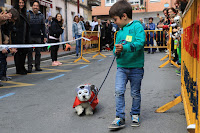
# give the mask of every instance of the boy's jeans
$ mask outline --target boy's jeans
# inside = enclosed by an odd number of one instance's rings
[[[115,91],[116,109],[116,116],[121,118],[125,119],[125,100],[124,96],[126,88],[126,85],[129,79],[130,82],[131,90],[132,103],[132,107],[131,110],[130,115],[137,114],[139,115],[140,114],[141,96],[140,92],[141,88],[141,82],[143,78],[144,70],[143,68],[122,68],[118,67],[117,70],[116,76]]]
[[[81,52],[81,39],[77,40],[76,41],[76,54],[78,54],[79,53],[79,49],[80,49],[80,54]],[[75,39],[82,37],[80,36],[82,35],[76,35],[75,33]]]

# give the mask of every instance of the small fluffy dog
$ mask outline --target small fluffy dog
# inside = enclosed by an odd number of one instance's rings
[[[93,112],[95,108],[99,101],[97,97],[95,98],[91,104],[90,103],[95,96],[98,92],[98,88],[93,85],[88,84],[82,85],[78,86],[77,91],[76,89],[77,95],[74,102],[73,109],[74,107],[78,115],[81,115],[84,111],[85,109],[85,114],[88,115],[93,115]]]

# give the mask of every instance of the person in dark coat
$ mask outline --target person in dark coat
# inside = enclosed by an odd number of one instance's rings
[[[16,31],[11,33],[12,41],[13,44],[27,44],[29,43],[30,31],[29,33],[30,27],[30,26],[27,19],[26,12],[26,1],[22,0],[18,0],[16,4],[15,9],[17,9],[20,15],[20,17],[19,21],[16,22],[14,26]],[[27,70],[25,68],[25,64],[26,56],[28,52],[28,48],[18,48],[16,54],[14,56],[14,60],[16,68],[16,74],[26,75],[27,74]]]
[[[32,10],[30,10],[27,12],[27,16],[30,24],[30,43],[33,44],[39,44],[46,43],[47,39],[47,37],[45,27],[45,19],[43,14],[39,11],[40,7],[40,5],[39,1],[34,0],[32,4]],[[41,67],[40,69],[41,51],[41,47],[37,47],[34,49],[35,53],[35,70],[38,71],[42,71]],[[28,55],[28,73],[30,73],[32,72],[33,62],[33,57],[32,52],[33,54],[33,48],[29,48]]]
[[[99,18],[98,21],[98,25],[95,25],[93,32],[94,31],[99,31],[100,33],[100,50],[101,52],[102,48],[105,44],[104,41],[105,43],[105,27],[101,24],[101,20]]]
[[[60,35],[63,33],[64,27],[62,27],[63,23],[62,15],[59,12],[54,19],[53,17],[53,20],[51,24],[51,27],[49,29],[49,41],[47,42],[51,43],[55,43],[59,42]],[[63,64],[61,63],[58,61],[57,62],[57,57],[58,53],[59,45],[53,45],[55,46],[51,46],[51,52],[52,66],[57,66]]]
[[[107,23],[105,25],[105,43],[107,44],[111,44],[112,42],[112,36],[111,38],[112,31],[112,27],[113,27],[110,20],[107,20]]]

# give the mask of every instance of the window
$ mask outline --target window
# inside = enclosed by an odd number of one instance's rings
[[[118,1],[116,0],[106,0],[106,2],[105,6],[111,6]]]
[[[150,2],[160,2],[162,0],[150,0]]]
[[[132,5],[140,5],[140,0],[129,0],[128,2]]]

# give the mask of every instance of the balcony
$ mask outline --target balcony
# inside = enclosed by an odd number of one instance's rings
[[[137,13],[144,12],[146,11],[146,7],[142,5],[140,7],[137,3],[137,5],[132,5],[132,7],[133,13]]]
[[[101,5],[101,1],[99,0],[88,0],[88,5],[93,6],[100,6]]]

